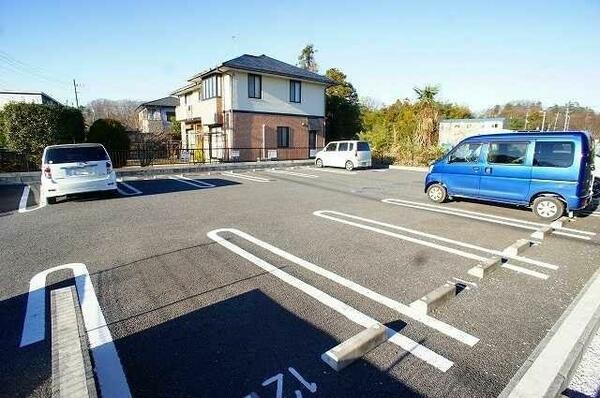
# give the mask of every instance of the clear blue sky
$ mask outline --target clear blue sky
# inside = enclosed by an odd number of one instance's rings
[[[431,83],[440,85],[442,99],[468,105],[477,111],[498,103],[521,99],[541,100],[546,105],[574,100],[600,111],[600,0],[540,1],[530,0],[489,2],[480,0],[430,1],[273,1],[142,1],[114,0],[92,1],[32,1],[0,0],[0,89],[19,90],[42,90],[62,101],[73,101],[72,77],[82,84],[79,102],[84,103],[96,98],[151,100],[166,95],[198,71],[244,53],[268,55],[295,64],[300,49],[308,42],[315,43],[321,72],[336,66],[346,73],[361,97],[368,96],[389,104],[398,98],[413,97],[412,87]]]

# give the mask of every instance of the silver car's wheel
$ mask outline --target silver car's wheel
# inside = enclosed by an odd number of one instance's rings
[[[447,198],[447,192],[445,188],[445,187],[440,184],[432,184],[427,190],[427,194],[430,200],[431,200],[437,203],[441,203],[445,201]]]
[[[564,212],[564,206],[563,202],[558,199],[554,197],[540,197],[535,200],[533,204],[533,212],[540,218],[551,221],[555,220],[562,216]]]

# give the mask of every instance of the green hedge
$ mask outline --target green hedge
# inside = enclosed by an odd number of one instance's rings
[[[14,151],[29,154],[36,162],[40,159],[44,148],[49,145],[81,142],[85,140],[84,119],[80,109],[58,105],[35,104],[25,103],[8,103],[2,110],[0,120],[0,135],[4,141],[7,148]]]

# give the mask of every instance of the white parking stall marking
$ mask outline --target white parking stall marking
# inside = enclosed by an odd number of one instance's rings
[[[277,174],[281,174],[294,176],[304,178],[319,178],[319,176],[315,175],[302,173],[284,170],[281,170],[273,169],[271,170],[266,170],[266,172]]]
[[[355,175],[358,173],[354,171],[346,171],[331,169],[320,168],[306,167],[312,171],[314,170],[315,171],[327,172],[336,174],[347,175]]]
[[[383,199],[382,202],[389,204],[411,208],[452,215],[473,219],[531,230],[536,230],[541,226],[549,225],[544,223],[528,221],[471,211],[455,208],[451,208],[419,202],[397,199]],[[592,232],[563,227],[555,228],[554,234],[572,237],[585,240],[590,240],[592,236],[597,234]],[[568,233],[573,232],[574,234]]]
[[[276,247],[258,239],[248,234],[243,233],[245,239],[258,246],[274,254],[343,286],[353,291],[396,311],[401,314],[408,317],[461,342],[470,346],[475,345],[480,339],[434,318],[423,314],[406,305],[378,293],[343,277],[331,271],[325,269]]]
[[[117,179],[117,183],[122,185],[126,187],[127,189],[131,191],[132,192],[127,192],[117,187],[118,192],[123,195],[127,196],[138,195],[143,193],[142,191],[133,186],[129,184],[124,182],[122,179]]]
[[[211,231],[207,234],[209,238],[236,254],[244,258],[288,284],[300,290],[325,305],[341,314],[349,320],[366,328],[368,328],[380,322],[341,301],[287,273],[236,245],[223,238],[219,234],[224,232],[231,233],[262,247],[274,249],[273,254],[284,253],[289,257],[301,260],[250,235],[239,230],[230,228],[223,228]],[[443,372],[447,371],[453,364],[453,362],[390,328],[386,327],[386,335],[389,341]]]
[[[40,198],[40,203],[36,206],[28,209],[27,206],[28,199],[31,189],[29,185],[25,185],[22,195],[20,199],[18,211],[20,213],[25,213],[37,210],[45,206],[46,206],[46,200],[43,194],[43,191],[41,191]]]
[[[487,258],[472,253],[431,242],[392,232],[371,226],[328,215],[328,213],[350,218],[358,219],[376,225],[381,225],[395,229],[405,229],[401,227],[372,220],[335,211],[327,210],[319,210],[312,213],[317,216],[356,227],[385,235],[407,241],[436,249],[442,251],[478,261],[483,263]],[[542,279],[547,279],[548,275],[511,264],[502,264],[501,267]],[[426,234],[431,238],[466,247],[475,248],[477,246],[462,242],[456,241],[430,234]],[[479,249],[490,250],[479,247]],[[518,258],[524,259],[522,256]]]
[[[325,212],[349,218],[358,220],[377,225],[410,233],[416,235],[463,247],[492,254],[505,258],[553,270],[557,270],[559,267],[555,265],[540,261],[517,255],[508,255],[503,252],[504,251],[485,248],[480,246],[435,235],[396,225],[378,221],[349,214],[335,211],[322,210],[313,214],[320,215]]]
[[[223,172],[222,175],[223,175],[236,178],[248,180],[250,181],[263,183],[272,182],[269,179],[257,176],[251,176],[247,174],[243,174],[230,172]]]
[[[75,280],[75,284],[86,330],[90,349],[94,360],[95,370],[102,397],[131,397],[129,387],[115,346],[98,301],[86,265],[79,263],[70,263],[48,269],[37,274],[30,281],[27,305],[20,347],[24,347],[45,339],[46,287],[46,278],[50,273],[60,270],[68,269],[72,270]]]
[[[213,184],[202,181],[196,180],[183,176],[169,176],[170,179],[184,183],[193,186],[197,188],[211,188],[216,186]]]

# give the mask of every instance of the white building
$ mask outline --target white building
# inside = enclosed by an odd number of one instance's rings
[[[512,130],[505,129],[505,118],[481,118],[479,119],[445,119],[439,122],[439,145],[446,147],[453,147],[463,139],[471,136],[491,133],[512,132]]]
[[[0,91],[0,108],[4,107],[7,103],[12,102],[37,103],[35,104],[52,104],[59,105],[59,102],[48,95],[42,92],[29,92],[7,91]]]
[[[170,96],[140,104],[136,109],[138,113],[138,120],[139,128],[141,133],[161,133],[166,130],[170,130],[172,121],[175,117],[175,110],[179,103],[179,98],[172,96]]]

